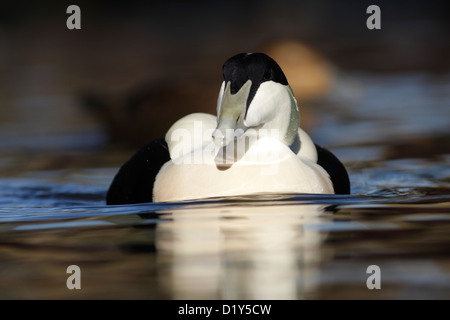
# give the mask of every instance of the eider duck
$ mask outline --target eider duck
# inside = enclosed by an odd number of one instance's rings
[[[166,134],[165,138],[152,141],[140,150],[119,169],[107,193],[107,204],[130,204],[134,203],[179,201],[205,198],[267,193],[350,194],[350,184],[347,172],[343,164],[329,151],[313,143],[309,135],[299,127],[300,117],[296,99],[281,68],[273,59],[262,53],[241,53],[230,58],[223,65],[223,80],[217,102],[217,116],[204,113],[194,113],[186,116],[175,122]]]

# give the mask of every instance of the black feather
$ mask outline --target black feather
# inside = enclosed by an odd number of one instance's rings
[[[315,144],[318,156],[318,161],[317,163],[327,171],[333,184],[335,194],[350,194],[350,182],[348,174],[344,166],[338,159],[335,155],[328,150]]]
[[[170,156],[167,144],[165,140],[159,139],[151,142],[143,147],[126,162],[120,169],[113,180],[107,193],[106,202],[109,205],[144,203],[153,201],[153,188],[156,176],[164,164],[170,160]]]

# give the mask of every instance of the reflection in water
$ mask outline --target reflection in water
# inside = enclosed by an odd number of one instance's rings
[[[0,198],[17,196],[17,205],[0,207],[0,299],[271,299],[408,299],[412,298],[447,299],[450,281],[450,215],[450,199],[447,187],[422,188],[382,189],[370,196],[303,195],[299,194],[228,198],[165,204],[160,203],[116,206],[97,205],[98,190],[88,190],[93,198],[80,207],[75,187],[69,192],[55,193],[56,185],[33,197],[29,188],[17,185],[8,193],[0,193]],[[82,291],[74,292],[66,288],[66,267],[75,264],[82,269]],[[368,290],[366,268],[373,264],[379,265],[382,273],[382,290]],[[79,205],[72,205],[75,199]]]
[[[296,299],[303,297],[304,291],[308,291],[317,269],[312,266],[320,259],[318,249],[324,235],[314,230],[305,230],[304,226],[319,220],[324,211],[324,205],[274,205],[254,206],[237,205],[227,208],[227,206],[188,208],[177,210],[167,214],[170,220],[157,224],[156,244],[159,254],[161,272],[165,275],[161,278],[163,287],[169,287],[176,299]]]

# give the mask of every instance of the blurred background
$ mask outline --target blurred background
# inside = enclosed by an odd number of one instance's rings
[[[232,55],[242,52],[264,52],[273,57],[283,68],[299,102],[302,125],[318,143],[334,149],[347,161],[362,160],[449,152],[450,86],[450,25],[449,12],[444,1],[288,1],[179,1],[73,1],[1,1],[0,6],[0,174],[12,175],[20,171],[86,166],[118,166],[139,147],[155,138],[163,137],[170,125],[183,115],[195,112],[215,113],[217,95],[222,81],[222,64]],[[381,10],[381,30],[369,30],[366,26],[367,6],[377,4]],[[66,29],[67,7],[76,3],[81,9],[81,30]]]
[[[445,1],[333,1],[329,0],[293,1],[289,0],[217,1],[21,1],[1,0],[0,11],[0,299],[93,298],[157,299],[174,298],[289,298],[374,299],[407,298],[448,299],[450,272],[449,201],[450,175],[450,12]],[[144,144],[162,136],[174,121],[191,112],[215,113],[217,96],[222,80],[222,63],[237,53],[263,51],[279,62],[299,102],[302,127],[320,144],[332,150],[347,166],[353,190],[349,197],[295,197],[288,201],[264,201],[196,203],[176,209],[170,204],[105,206],[105,193],[118,168]],[[67,265],[77,264],[83,268],[83,291],[76,293],[65,287]],[[366,268],[373,263],[382,267],[382,290],[366,290]],[[367,6],[374,4],[381,8],[381,31],[366,28]],[[81,30],[68,30],[66,8],[74,3],[81,8]]]

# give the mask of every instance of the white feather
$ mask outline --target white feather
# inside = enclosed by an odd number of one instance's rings
[[[317,153],[313,149],[314,144],[305,132],[300,129],[298,133],[302,146],[297,155],[292,152],[290,148],[281,141],[270,137],[262,137],[255,141],[240,159],[226,169],[219,167],[215,158],[219,149],[215,145],[210,133],[215,129],[216,121],[214,116],[200,113],[195,113],[187,116],[179,120],[171,127],[166,136],[172,160],[166,163],[157,175],[154,187],[154,201],[160,202],[167,201],[177,201],[210,197],[228,196],[267,192],[284,193],[334,193],[332,184],[326,171],[316,164]],[[193,134],[191,138],[184,137],[175,141],[171,140],[180,129]],[[195,138],[194,133],[199,134],[199,122],[202,130],[199,137]]]

